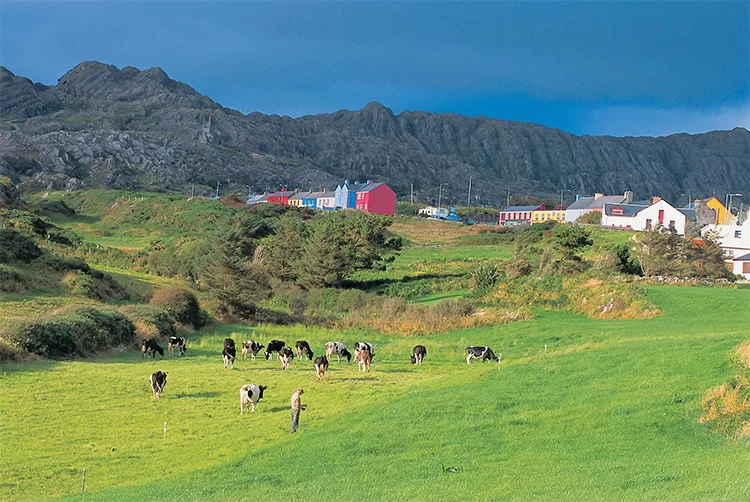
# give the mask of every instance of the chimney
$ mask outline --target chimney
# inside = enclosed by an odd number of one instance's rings
[[[595,193],[594,198],[594,200],[596,200],[603,196],[603,193]]]
[[[661,201],[662,199],[662,197],[658,196],[653,196],[652,199],[652,205],[657,203]]]
[[[624,203],[627,204],[631,204],[633,201],[633,192],[628,190],[629,191],[625,191],[624,196]]]

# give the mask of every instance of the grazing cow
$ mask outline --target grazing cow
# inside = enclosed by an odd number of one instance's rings
[[[331,341],[326,344],[326,358],[330,361],[333,354],[337,355],[337,361],[340,362],[342,357],[346,357],[347,362],[351,362],[352,356],[345,347],[343,343],[335,341]]]
[[[175,348],[178,348],[178,352],[180,356],[184,355],[186,350],[186,339],[183,337],[171,336],[168,341],[168,352],[170,357],[172,356]]]
[[[298,361],[302,359],[302,355],[306,355],[309,361],[313,359],[313,353],[307,341],[297,341],[295,345],[297,354]]]
[[[417,364],[422,365],[423,360],[426,355],[426,348],[422,345],[417,345],[413,348],[413,352],[411,358],[411,363],[416,365]]]
[[[324,376],[325,372],[328,368],[329,364],[328,359],[324,356],[319,356],[314,360],[314,365],[318,380],[319,380]]]
[[[370,358],[374,357],[374,352],[372,343],[362,342],[356,342],[354,346],[354,356],[355,360],[358,360],[358,355],[361,350],[367,350],[370,354]]]
[[[257,353],[265,346],[257,342],[250,340],[242,342],[242,352],[243,362],[246,358],[249,351],[251,355],[252,360],[255,360]]]
[[[251,412],[255,413],[256,405],[263,396],[264,390],[267,389],[267,386],[252,384],[246,384],[241,387],[240,392],[240,396],[241,416],[249,404],[251,407]]]
[[[281,349],[285,347],[285,342],[280,340],[273,340],[269,342],[269,343],[267,348],[265,352],[266,360],[271,359],[273,353],[276,352],[278,358]]]
[[[224,367],[226,370],[231,362],[233,368],[233,363],[236,358],[236,349],[234,340],[230,338],[226,338],[224,342],[224,346],[222,354],[223,359],[224,363]]]
[[[359,351],[357,356],[357,360],[358,366],[360,371],[369,371],[371,362],[372,360],[372,356],[370,352],[365,348],[361,347]]]
[[[167,372],[158,371],[151,374],[150,379],[150,383],[153,391],[154,399],[156,399],[161,396],[167,380]]]
[[[164,355],[164,350],[158,345],[154,339],[144,339],[141,346],[142,358],[145,356],[154,357],[157,351],[161,356],[162,359]]]
[[[486,346],[470,346],[466,348],[468,354],[467,357],[467,364],[472,364],[473,359],[482,359],[483,362],[490,361],[495,361],[499,362],[502,355],[495,355],[491,348]]]
[[[294,354],[291,348],[287,347],[283,347],[279,352],[279,358],[282,363],[282,369],[285,370],[289,367],[290,362],[294,359]]]

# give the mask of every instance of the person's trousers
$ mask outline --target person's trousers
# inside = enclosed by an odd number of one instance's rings
[[[300,411],[301,410],[297,409],[291,411],[292,424],[291,427],[291,433],[293,433],[297,430],[299,423],[299,417]]]

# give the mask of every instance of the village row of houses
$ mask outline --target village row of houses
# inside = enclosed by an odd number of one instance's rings
[[[369,180],[365,183],[350,183],[346,179],[343,184],[337,186],[334,192],[324,189],[320,191],[288,191],[282,188],[280,191],[252,196],[246,200],[247,204],[272,203],[329,211],[340,209],[353,209],[374,214],[394,215],[396,206],[396,193],[385,183]]]
[[[554,220],[563,223],[573,223],[586,214],[597,212],[601,214],[600,225],[607,228],[645,231],[659,226],[672,230],[681,235],[686,233],[690,225],[696,225],[704,235],[709,231],[715,231],[727,261],[735,273],[750,280],[750,211],[745,215],[734,215],[715,196],[705,200],[698,200],[686,208],[676,208],[660,197],[654,197],[648,200],[634,201],[632,192],[628,191],[621,195],[606,195],[598,193],[590,197],[581,196],[565,210],[559,209],[548,210],[543,205],[523,206],[510,206],[500,212],[499,224],[505,226],[540,223]]]

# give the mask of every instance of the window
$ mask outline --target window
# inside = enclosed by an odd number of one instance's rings
[[[622,216],[624,213],[624,211],[622,207],[617,206],[613,208],[612,209],[611,214],[613,215]]]
[[[674,231],[676,224],[675,220],[670,220],[669,224],[669,228]]]
[[[725,249],[724,252],[724,256],[730,258],[734,256],[734,251],[730,249]]]
[[[735,230],[734,234],[734,238],[741,238],[741,230]]]
[[[645,227],[647,231],[648,230],[651,229],[652,225],[652,220],[650,219],[646,219]]]

